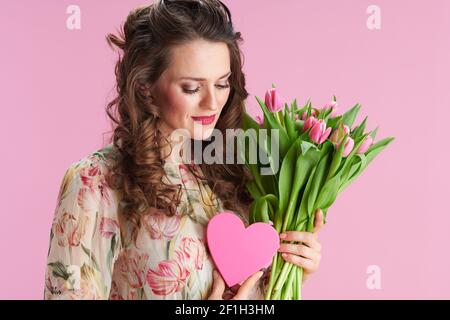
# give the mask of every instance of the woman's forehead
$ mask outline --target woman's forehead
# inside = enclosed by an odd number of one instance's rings
[[[201,41],[202,42],[197,41],[195,42],[186,44],[172,48],[171,57],[171,63],[169,64],[168,73],[177,80],[181,80],[181,78],[194,78],[215,81],[227,75],[230,71],[230,59],[228,47],[225,43],[216,43]]]

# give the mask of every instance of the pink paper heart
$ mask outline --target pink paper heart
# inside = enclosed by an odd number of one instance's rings
[[[245,280],[250,276],[258,271],[262,268],[268,267],[271,263],[274,255],[279,248],[280,240],[278,233],[271,225],[261,222],[254,223],[246,228],[242,220],[236,215],[228,210],[215,215],[208,223],[206,233],[206,241],[213,260],[218,270],[222,276],[226,284],[230,287]]]

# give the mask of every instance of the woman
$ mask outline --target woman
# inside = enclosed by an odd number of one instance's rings
[[[248,209],[252,199],[245,189],[245,184],[251,177],[245,166],[237,164],[199,163],[193,158],[183,162],[180,156],[187,154],[186,142],[203,142],[202,149],[206,148],[211,129],[218,129],[226,139],[226,129],[239,129],[245,108],[244,101],[247,97],[239,47],[240,33],[233,30],[230,12],[224,4],[217,0],[166,0],[133,10],[129,15],[119,35],[108,34],[107,42],[123,51],[115,68],[118,96],[107,106],[107,113],[115,125],[111,143],[71,165],[62,181],[51,231],[46,276],[45,299],[262,299],[268,272],[257,272],[240,285],[227,289],[221,276],[217,273],[205,243],[205,227],[211,216],[225,209],[233,211],[248,225]],[[320,259],[320,245],[317,240],[317,232],[322,224],[321,211],[318,211],[316,233],[288,232],[284,240],[304,242],[301,244],[282,244],[279,250],[287,254],[285,259],[304,268],[306,277],[317,269]],[[185,129],[193,139],[175,139],[173,133],[177,129]]]

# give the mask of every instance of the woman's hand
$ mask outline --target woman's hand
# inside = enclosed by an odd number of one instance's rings
[[[240,285],[238,284],[234,286],[229,290],[234,296],[230,299],[225,298],[225,300],[249,300],[249,294],[251,290],[255,285],[264,272],[259,271],[254,274],[248,278]],[[218,271],[214,269],[213,272],[213,284],[211,293],[207,300],[224,300],[223,296],[225,291],[226,286],[224,281],[222,277]]]
[[[295,244],[281,243],[278,251],[282,253],[284,260],[298,266],[303,268],[303,283],[309,275],[317,270],[320,264],[321,256],[321,245],[318,240],[318,233],[323,225],[323,213],[321,209],[317,209],[315,217],[314,230],[313,232],[290,231],[286,231],[279,236],[284,241],[296,241],[301,243]]]

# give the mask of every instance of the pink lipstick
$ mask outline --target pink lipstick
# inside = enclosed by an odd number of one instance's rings
[[[214,114],[215,115],[207,116],[196,116],[198,117],[192,116],[192,119],[197,122],[199,122],[203,125],[207,125],[213,123],[216,115]]]

